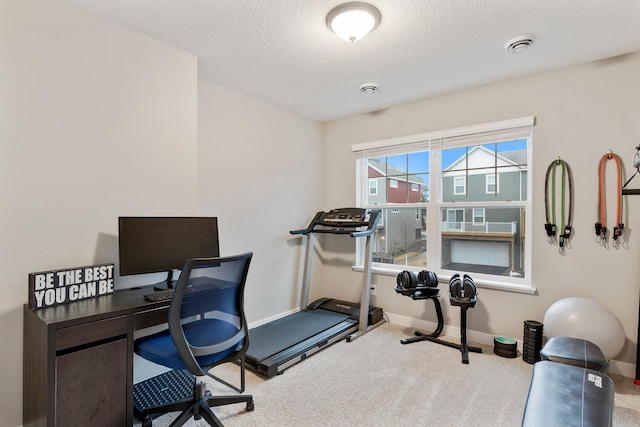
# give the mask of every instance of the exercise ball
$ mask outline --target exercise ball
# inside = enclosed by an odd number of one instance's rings
[[[556,336],[565,336],[583,339],[593,342],[600,348],[607,358],[611,359],[619,354],[625,344],[625,334],[622,324],[614,314],[592,299],[580,297],[571,297],[557,301],[550,306],[544,316],[544,334],[549,338]]]

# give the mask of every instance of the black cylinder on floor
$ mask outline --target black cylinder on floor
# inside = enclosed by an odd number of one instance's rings
[[[542,347],[543,331],[543,324],[540,322],[532,320],[526,320],[524,323],[523,348],[522,352],[523,354],[523,360],[528,363],[532,364],[540,360],[540,351]]]

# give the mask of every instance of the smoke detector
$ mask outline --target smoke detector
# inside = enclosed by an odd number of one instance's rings
[[[378,87],[379,86],[375,83],[365,83],[360,85],[360,91],[365,95],[372,95],[377,91]]]
[[[508,41],[505,45],[505,49],[509,52],[515,55],[518,55],[526,53],[532,45],[534,40],[533,36],[527,35],[523,35],[514,38]]]

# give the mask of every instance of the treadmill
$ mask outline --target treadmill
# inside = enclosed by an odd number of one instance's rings
[[[245,356],[247,365],[253,370],[270,378],[281,373],[289,367],[331,344],[346,338],[349,343],[384,322],[383,309],[369,306],[371,277],[372,251],[371,238],[375,231],[381,215],[381,211],[356,208],[342,208],[324,212],[318,212],[306,229],[289,231],[293,235],[302,235],[305,241],[305,261],[300,306],[305,309],[249,330],[249,348]],[[308,305],[313,242],[312,235],[321,233],[343,235],[366,239],[366,249],[360,303],[355,303],[328,298],[321,298]]]

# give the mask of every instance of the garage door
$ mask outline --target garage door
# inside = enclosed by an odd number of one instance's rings
[[[455,263],[477,264],[491,266],[510,267],[510,254],[508,242],[476,241],[461,240],[451,240],[451,261]]]

